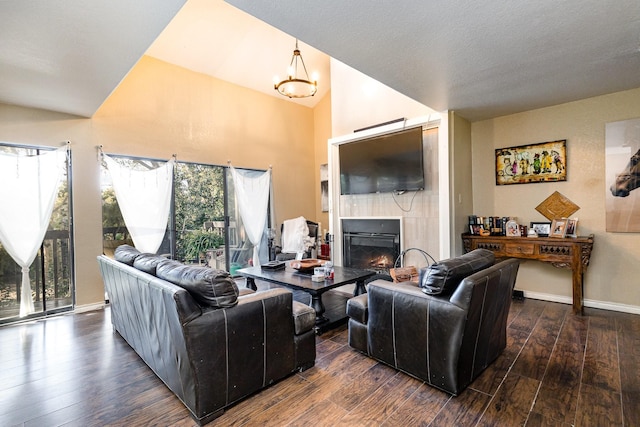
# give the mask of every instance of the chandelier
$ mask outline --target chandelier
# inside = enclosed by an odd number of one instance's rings
[[[274,88],[281,94],[290,98],[301,98],[313,96],[317,91],[317,79],[310,81],[304,61],[298,48],[298,41],[296,38],[296,43],[292,58],[287,71],[287,78],[279,82],[277,76],[275,79]],[[298,76],[298,64],[301,64],[302,75]]]

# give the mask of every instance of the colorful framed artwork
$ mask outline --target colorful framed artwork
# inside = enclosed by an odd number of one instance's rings
[[[496,185],[500,185],[547,182],[567,181],[567,169],[566,140],[555,141],[497,149],[495,151]]]

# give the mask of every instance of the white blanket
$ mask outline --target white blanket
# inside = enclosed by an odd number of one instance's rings
[[[309,231],[306,220],[302,215],[300,217],[284,221],[282,232],[282,247],[281,252],[286,253],[303,253],[314,244],[313,239],[309,235]]]

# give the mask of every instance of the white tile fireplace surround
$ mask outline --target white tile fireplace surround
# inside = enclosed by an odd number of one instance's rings
[[[347,141],[346,137],[329,140],[329,159],[330,189],[329,193],[330,209],[329,220],[330,230],[333,235],[332,260],[337,265],[343,265],[343,240],[342,219],[395,219],[400,221],[401,225],[400,251],[416,247],[427,252],[437,259],[441,259],[441,212],[448,212],[448,208],[443,211],[441,204],[449,199],[442,194],[440,175],[438,127],[423,129],[425,188],[420,191],[408,191],[404,193],[380,193],[345,195],[340,195],[339,145]],[[421,254],[416,251],[410,251],[404,260],[404,265],[424,266],[425,262]]]

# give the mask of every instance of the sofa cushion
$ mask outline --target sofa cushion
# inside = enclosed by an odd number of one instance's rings
[[[147,253],[142,253],[136,257],[133,263],[133,267],[144,272],[156,276],[156,271],[157,265],[168,258],[159,255]]]
[[[161,279],[171,282],[187,290],[200,304],[215,308],[226,308],[235,306],[238,302],[239,290],[235,282],[231,277],[228,272],[201,266],[191,266],[185,265],[177,261],[167,259],[159,263],[156,268],[156,276]]]
[[[466,254],[453,258],[437,262],[428,267],[421,269],[420,273],[419,282],[420,286],[425,293],[431,295],[448,295],[453,293],[463,279],[472,274],[494,264],[495,258],[493,252],[485,249],[476,249]]]
[[[114,256],[115,260],[126,264],[132,266],[135,260],[141,253],[135,247],[125,244],[119,246],[115,249]]]

